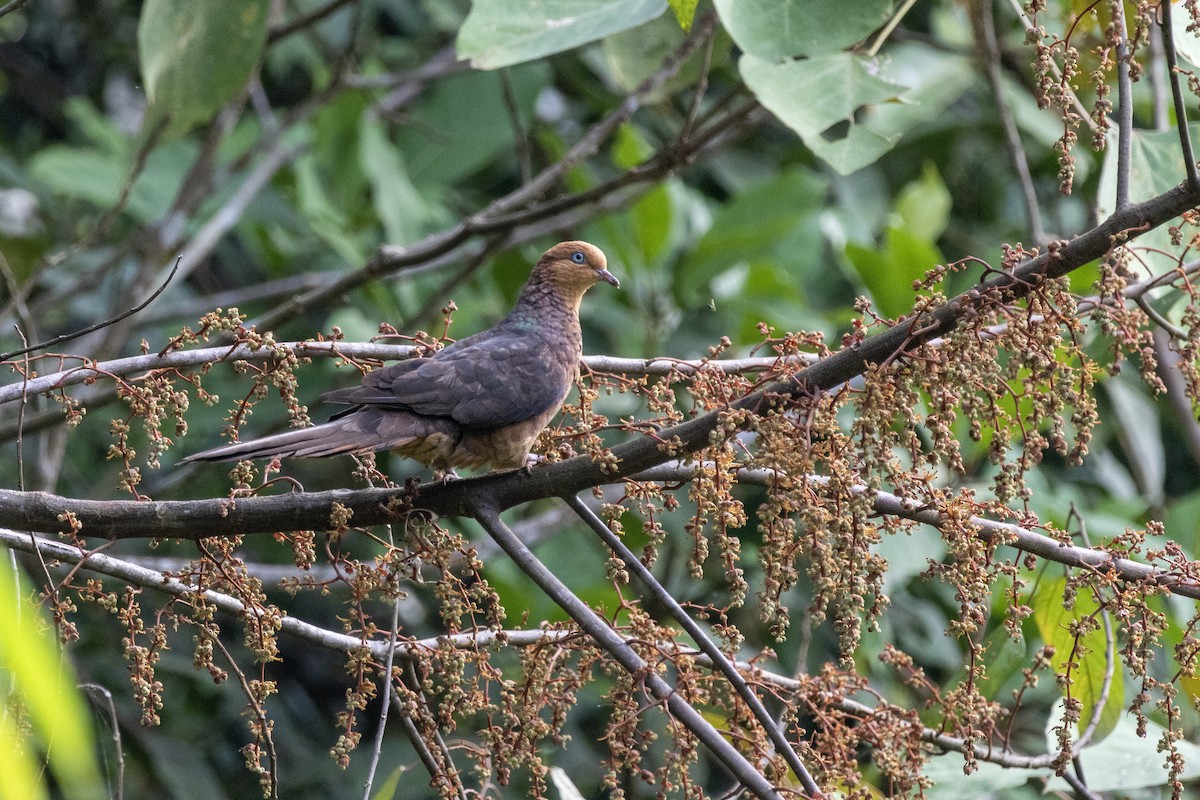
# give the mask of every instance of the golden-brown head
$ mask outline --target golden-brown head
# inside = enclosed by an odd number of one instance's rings
[[[544,253],[535,266],[531,278],[531,283],[537,282],[553,287],[564,297],[577,303],[587,289],[601,280],[619,288],[620,282],[607,268],[607,261],[603,252],[592,244],[580,241],[569,241],[557,244]]]

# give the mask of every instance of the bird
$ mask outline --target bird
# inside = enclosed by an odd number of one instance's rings
[[[620,288],[620,282],[608,269],[606,257],[598,247],[583,241],[565,241],[551,247],[538,259],[511,312],[493,327],[458,340],[427,357],[409,359],[365,374],[359,386],[334,390],[323,395],[324,402],[349,406],[322,424],[206,450],[187,457],[183,462],[243,460],[270,457],[317,457],[391,450],[447,475],[458,468],[509,471],[527,467],[530,451],[537,437],[557,413],[578,376],[583,339],[578,314],[583,295],[599,281]]]

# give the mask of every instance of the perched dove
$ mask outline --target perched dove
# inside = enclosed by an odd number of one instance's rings
[[[366,374],[360,386],[332,391],[322,396],[325,401],[351,406],[323,424],[200,452],[184,461],[214,461],[283,456],[310,457],[390,449],[439,470],[489,468],[500,471],[522,468],[538,435],[558,411],[578,375],[582,341],[578,312],[583,294],[601,279],[619,288],[619,281],[608,271],[605,255],[587,242],[571,241],[555,245],[538,260],[512,311],[494,327],[460,340],[425,358],[413,358]]]

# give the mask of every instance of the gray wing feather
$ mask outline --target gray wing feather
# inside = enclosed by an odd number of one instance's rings
[[[448,417],[465,426],[495,428],[517,423],[534,417],[560,402],[569,389],[573,375],[543,338],[523,332],[493,329],[464,339],[427,358],[404,361],[365,375],[361,386],[327,393],[323,398],[330,402],[401,409],[429,416]]]

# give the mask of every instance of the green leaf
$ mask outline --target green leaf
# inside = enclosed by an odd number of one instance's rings
[[[740,61],[740,71],[746,83],[766,108],[800,135],[805,144],[839,173],[848,174],[873,162],[895,144],[900,135],[881,135],[856,122],[856,116],[877,104],[896,101],[905,88],[874,76],[869,61],[857,56],[839,54],[798,61],[774,63],[748,53]],[[846,126],[845,130],[836,130],[839,124]]]
[[[919,526],[909,531],[885,535],[874,550],[888,561],[888,569],[884,577],[884,593],[889,595],[907,585],[910,580],[928,569],[931,561],[935,563],[940,561],[946,549],[944,541],[936,529],[929,526]]]
[[[427,230],[426,222],[429,218],[427,204],[410,180],[399,149],[387,139],[383,124],[372,111],[363,113],[360,124],[360,166],[369,179],[372,189],[371,196],[375,212],[383,225],[387,242],[394,244],[408,244],[420,238]]]
[[[1030,600],[1034,622],[1043,641],[1056,649],[1050,663],[1057,674],[1066,675],[1069,660],[1076,664],[1070,671],[1071,685],[1070,694],[1083,704],[1078,728],[1081,733],[1090,722],[1094,708],[1101,695],[1107,666],[1106,637],[1102,623],[1078,638],[1070,630],[1076,623],[1098,613],[1098,604],[1089,590],[1078,591],[1071,607],[1063,607],[1066,577],[1053,577],[1044,570]],[[1124,699],[1123,672],[1117,663],[1106,703],[1102,712],[1094,741],[1099,741],[1112,732],[1121,716]]]
[[[64,195],[83,199],[97,206],[112,206],[118,198],[125,172],[122,164],[107,154],[97,150],[70,147],[61,145],[51,145],[43,149],[35,155],[30,164],[30,173],[53,190]]]
[[[105,797],[99,770],[94,757],[95,744],[84,702],[50,629],[39,618],[38,608],[24,600],[25,595],[9,560],[0,557],[0,614],[5,622],[0,625],[0,675],[4,675],[6,688],[11,677],[48,761],[50,770],[67,800],[99,799]],[[40,786],[39,770],[31,766],[27,758],[13,757],[24,751],[29,756],[27,744],[4,750],[5,771],[0,783],[0,796],[39,798],[45,796],[44,787]],[[7,713],[0,727],[0,743],[12,744],[16,736]]]
[[[911,311],[914,300],[913,283],[924,275],[926,271],[943,261],[943,256],[933,243],[902,228],[889,227],[885,232],[882,245],[879,249],[872,249],[852,242],[847,244],[845,251],[858,276],[869,292],[876,306],[886,317],[897,318]]]
[[[774,61],[793,57],[835,53],[860,41],[889,18],[892,7],[892,0],[855,0],[852,10],[841,4],[808,0],[714,0],[721,21],[739,47],[746,53]]]
[[[692,25],[694,20],[695,13],[699,0],[667,0],[681,28],[685,31],[690,31]]]
[[[142,9],[138,30],[139,57],[148,102],[143,131],[150,131],[165,121],[167,126],[164,136],[174,137],[209,119],[213,113],[243,90],[257,64],[266,40],[269,0],[211,0],[199,3],[181,3],[176,0],[147,0]]]
[[[444,190],[445,186],[469,176],[492,162],[505,152],[514,153],[514,132],[504,100],[500,74],[489,72],[470,72],[437,82],[426,102],[409,112],[409,123],[401,128],[396,137],[396,146],[403,153],[410,177],[416,185]],[[552,73],[548,65],[540,63],[514,67],[509,72],[517,107],[527,130],[537,96],[552,79]],[[464,109],[469,109],[471,120],[485,120],[487,124],[466,124]]]
[[[401,777],[407,769],[402,765],[395,768],[390,774],[385,781],[380,784],[379,787],[372,796],[372,800],[392,800],[396,797],[396,792]]]
[[[646,24],[607,37],[603,43],[603,50],[612,78],[622,90],[631,91],[660,69],[665,58],[679,47],[686,36],[679,26],[669,15],[664,14]],[[676,75],[650,95],[649,102],[658,102],[694,85],[699,78],[704,62],[703,48],[698,48],[683,64]],[[712,64],[718,64],[726,57],[730,46],[730,38],[719,32],[714,40]]]
[[[763,183],[736,196],[717,213],[711,226],[694,249],[677,269],[677,290],[685,306],[701,305],[709,301],[711,280],[739,264],[750,264],[768,255],[787,265],[793,263],[799,254],[780,251],[792,235],[818,212],[826,194],[827,180],[806,169],[794,169],[771,181]]]
[[[107,208],[115,204],[128,175],[126,165],[108,153],[90,148],[75,148],[64,146],[49,146],[36,154],[29,165],[31,174],[59,194],[84,200],[99,207]],[[156,148],[150,155],[142,172],[132,187],[126,209],[131,216],[143,222],[159,219],[176,195],[195,153],[195,143],[181,141]]]
[[[1003,790],[1023,785],[1031,779],[1045,774],[1044,772],[1007,768],[990,762],[978,761],[976,770],[969,775],[964,774],[962,756],[956,753],[948,753],[930,759],[923,771],[924,776],[935,784],[924,792],[927,800],[975,800],[979,798],[998,798],[1007,797]]]
[[[911,182],[902,190],[895,203],[896,211],[902,222],[901,227],[912,235],[934,243],[947,228],[952,203],[949,191],[933,163],[925,162],[920,179]]]
[[[1192,24],[1191,13],[1183,3],[1170,5],[1172,17],[1172,33],[1176,49],[1179,55],[1194,66],[1200,66],[1200,32],[1189,32],[1188,27]]]
[[[1137,720],[1128,714],[1122,714],[1109,737],[1084,749],[1079,754],[1083,774],[1086,776],[1088,789],[1094,792],[1124,792],[1146,787],[1166,786],[1169,773],[1164,763],[1166,756],[1158,746],[1166,729],[1151,720],[1146,723],[1146,737],[1137,735]],[[1188,781],[1200,776],[1200,747],[1188,741],[1176,739],[1175,744],[1184,760],[1184,770],[1176,777],[1181,781]],[[1070,793],[1069,785],[1061,778],[1052,777],[1045,787],[1046,792]],[[1046,731],[1048,746],[1056,750],[1058,745],[1051,728],[1061,716],[1061,712],[1051,715]]]
[[[519,4],[507,0],[474,0],[471,10],[459,31],[456,50],[460,58],[469,59],[475,68],[488,70],[543,58],[553,54],[566,51],[642,24],[660,15],[667,7],[666,0],[528,0]]]
[[[750,55],[743,56],[739,66],[744,79],[763,105],[799,134],[807,147],[841,174],[849,174],[877,160],[894,146],[901,136],[921,123],[936,122],[946,107],[958,97],[975,78],[969,59],[914,46],[893,47],[885,63],[844,53],[798,61],[775,63]]]
[[[1160,429],[1158,405],[1140,380],[1119,375],[1101,384],[1114,416],[1114,429],[1138,485],[1138,494],[1153,505],[1161,504],[1166,495],[1167,457]]]
[[[671,238],[674,211],[671,194],[666,184],[659,184],[636,201],[631,208],[635,237],[644,261],[648,263],[655,262],[664,255]]]

